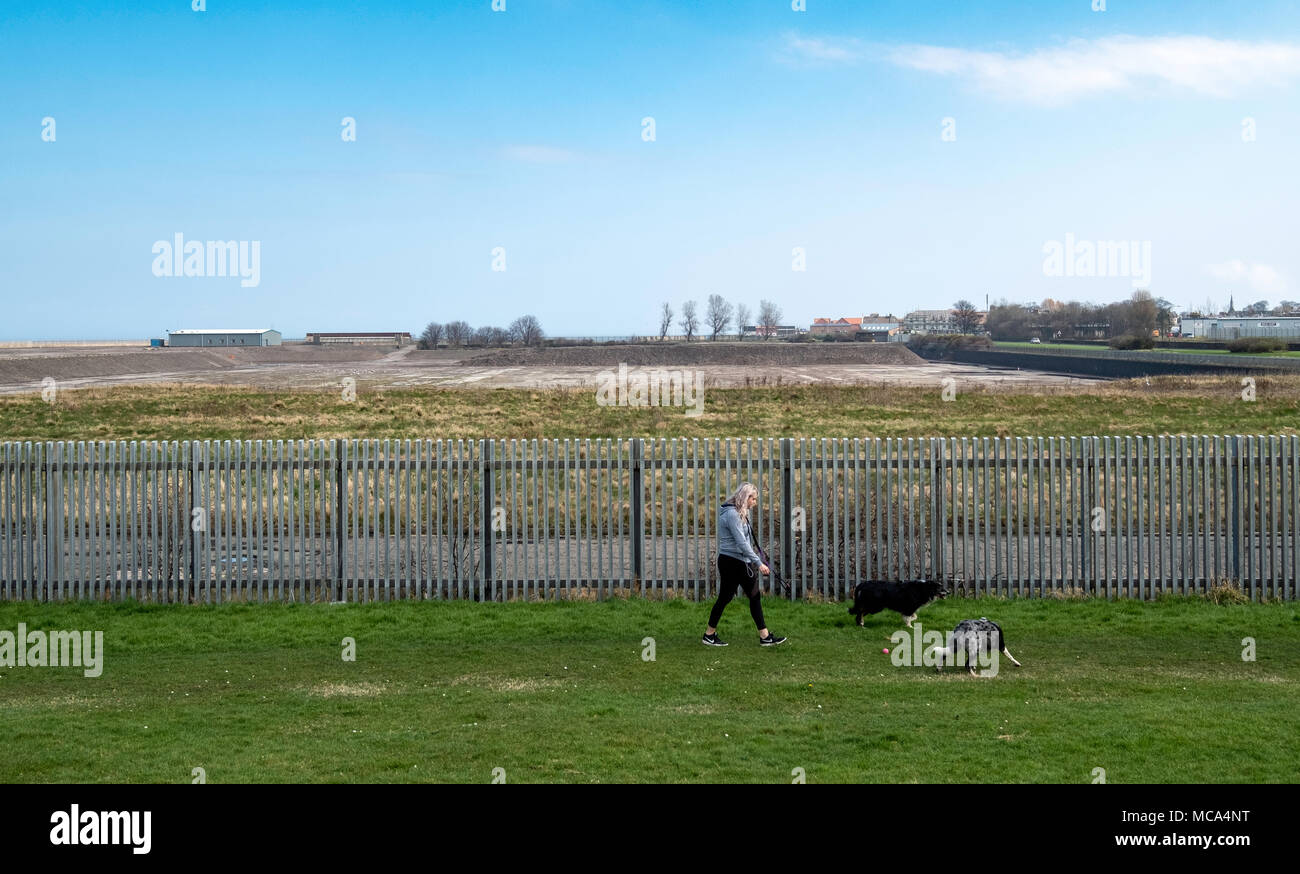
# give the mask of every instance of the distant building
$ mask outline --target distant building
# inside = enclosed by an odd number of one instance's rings
[[[271,329],[183,329],[169,332],[167,346],[178,347],[204,347],[277,346],[282,344],[281,332]]]
[[[918,310],[908,313],[903,320],[903,328],[906,332],[925,334],[930,333],[937,334],[958,333],[957,324],[953,309],[945,310]],[[977,311],[979,329],[983,330],[987,315],[986,311]]]
[[[1220,315],[1205,317],[1182,317],[1179,326],[1182,335],[1203,339],[1220,340],[1229,340],[1245,337],[1266,337],[1295,338],[1300,337],[1300,316]]]
[[[1100,322],[1098,323],[1087,323],[1075,324],[1071,326],[1072,333],[1073,338],[1080,339],[1104,339],[1110,336],[1110,322]]]
[[[326,333],[315,332],[306,334],[306,343],[317,345],[345,344],[352,345],[386,345],[404,346],[413,342],[410,332],[372,332]]]
[[[876,342],[884,342],[900,332],[902,327],[901,322],[892,316],[882,316],[876,312],[868,316],[856,317],[843,317],[838,319],[818,318],[812,322],[810,333],[815,336],[843,336]]]
[[[784,337],[793,337],[803,332],[796,326],[790,325],[785,325],[775,326],[769,334],[763,326],[747,325],[743,327],[743,335],[747,337],[754,337],[771,336],[779,338]]]
[[[887,342],[898,337],[902,331],[902,324],[896,320],[864,319],[859,327],[859,331],[855,336],[859,339],[867,340],[871,342]]]
[[[1045,322],[1037,322],[1029,324],[1030,335],[1049,340],[1062,340],[1083,339],[1087,340],[1106,339],[1110,337],[1110,326],[1109,322],[1081,323],[1072,324],[1068,329],[1053,328],[1052,324]]]
[[[909,313],[904,317],[903,326],[908,332],[926,334],[957,333],[952,310],[917,310]]]
[[[859,317],[842,317],[837,319],[817,318],[813,321],[810,331],[814,336],[830,336],[839,335],[852,336],[859,330],[863,319]]]

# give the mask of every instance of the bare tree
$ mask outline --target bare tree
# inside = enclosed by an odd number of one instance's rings
[[[448,346],[461,346],[470,340],[472,333],[471,327],[467,322],[457,320],[447,323],[444,329]]]
[[[748,306],[739,302],[736,306],[736,318],[737,340],[743,340],[745,327],[751,318],[751,314]]]
[[[759,321],[765,340],[774,335],[782,317],[782,311],[775,303],[767,300],[761,300],[759,310]]]
[[[1149,291],[1139,289],[1133,292],[1132,296],[1128,304],[1132,333],[1146,337],[1150,337],[1157,329],[1159,318],[1159,308]]]
[[[664,340],[673,320],[674,313],[669,303],[665,302],[662,307],[660,318],[660,341]]]
[[[1020,304],[1013,304],[1003,300],[990,306],[986,320],[986,328],[993,340],[1006,340],[1021,341],[1029,339],[1032,331],[1031,324],[1033,317],[1028,308]]]
[[[430,322],[425,328],[419,338],[418,348],[423,349],[434,349],[442,341],[444,334],[444,328],[442,324],[434,322]]]
[[[973,304],[967,300],[963,299],[956,302],[953,306],[953,320],[957,332],[961,334],[974,334],[979,328],[979,315]]]
[[[727,329],[732,317],[732,305],[719,295],[715,294],[709,296],[707,303],[707,311],[706,320],[711,333],[710,339],[715,341],[720,333]]]
[[[540,344],[544,334],[537,319],[531,315],[526,315],[514,320],[509,329],[509,334],[525,346],[531,346]]]
[[[687,301],[682,308],[682,315],[680,323],[686,335],[686,341],[691,341],[698,326],[698,317],[696,311],[696,303],[693,301]]]

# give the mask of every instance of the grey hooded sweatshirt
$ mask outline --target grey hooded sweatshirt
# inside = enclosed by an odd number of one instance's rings
[[[717,526],[718,536],[718,550],[720,554],[729,556],[748,563],[760,563],[761,559],[751,544],[751,528],[747,521],[742,520],[736,507],[728,502],[720,506]]]

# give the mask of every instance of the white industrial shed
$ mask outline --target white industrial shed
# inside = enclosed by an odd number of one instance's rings
[[[280,332],[272,329],[186,329],[168,332],[168,345],[178,347],[191,347],[272,346],[281,345],[282,339]]]

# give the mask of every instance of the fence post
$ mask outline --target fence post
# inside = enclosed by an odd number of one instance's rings
[[[931,525],[931,579],[936,581],[944,578],[942,501],[943,491],[943,484],[940,479],[943,458],[944,438],[933,438],[929,439],[931,499],[930,521]]]
[[[188,581],[189,596],[188,601],[192,602],[197,596],[197,559],[200,532],[194,530],[194,510],[197,506],[196,480],[197,482],[196,470],[199,462],[198,453],[199,441],[189,441],[190,463],[187,468],[188,474],[188,499],[189,510],[184,520],[184,524],[190,535],[187,539],[189,544]],[[206,533],[207,518],[204,516],[204,528]]]
[[[630,442],[631,454],[631,506],[630,533],[633,539],[632,544],[633,576],[636,582],[643,585],[644,512],[642,493],[642,453],[643,439],[633,437]]]
[[[781,461],[782,490],[781,509],[782,551],[782,569],[791,576],[790,598],[795,598],[793,574],[794,562],[793,501],[794,496],[792,460],[793,450],[793,438],[781,438]],[[807,522],[805,517],[805,527]]]
[[[345,521],[343,517],[345,504],[344,490],[345,482],[342,453],[343,445],[340,439],[334,438],[333,443],[333,452],[335,472],[335,517],[336,591],[335,600],[343,601],[344,555],[344,529]]]
[[[1240,477],[1238,468],[1240,461],[1240,435],[1234,435],[1232,438],[1228,469],[1228,490],[1231,502],[1230,515],[1230,525],[1232,549],[1232,578],[1241,586],[1240,567]]]
[[[491,589],[494,581],[494,571],[493,562],[495,537],[493,513],[494,507],[493,466],[495,440],[485,439],[482,443],[480,456],[482,483],[482,507],[483,525],[481,545],[482,553],[480,587],[481,596],[486,599],[495,600],[494,594]]]
[[[56,469],[57,456],[55,452],[55,443],[45,443],[46,448],[44,457],[45,489],[44,501],[45,517],[45,555],[43,579],[44,585],[43,600],[53,600],[57,580],[59,576],[59,564],[57,559],[56,543],[61,543],[61,538],[56,537],[55,514],[56,501],[61,512],[60,496],[56,494],[56,485],[59,481]]]
[[[1078,582],[1085,592],[1092,593],[1091,587],[1086,585],[1089,578],[1088,559],[1091,545],[1092,501],[1092,490],[1093,476],[1090,439],[1086,436],[1081,438],[1080,473],[1080,510],[1082,517],[1080,544],[1080,572]]]

